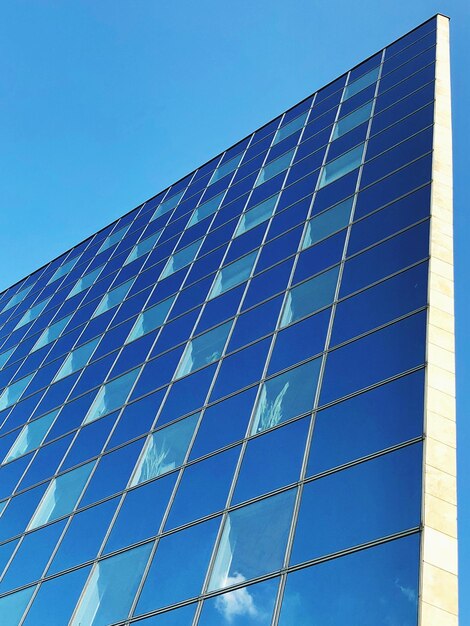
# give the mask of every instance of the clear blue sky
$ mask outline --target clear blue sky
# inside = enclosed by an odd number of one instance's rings
[[[468,197],[463,188],[468,179],[470,76],[470,4],[467,0],[359,1],[267,0],[228,2],[201,0],[194,2],[99,0],[19,0],[1,3],[0,44],[2,91],[0,98],[0,289],[5,288],[179,178],[367,56],[439,11],[451,16],[454,114],[457,327],[459,404],[460,540],[461,590],[470,589],[470,431],[468,382],[470,373],[470,290],[467,285],[470,237]],[[461,625],[470,624],[470,593],[461,591]]]

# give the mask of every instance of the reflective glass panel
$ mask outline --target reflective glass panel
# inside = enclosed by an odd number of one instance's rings
[[[332,302],[335,294],[338,277],[339,268],[335,267],[299,285],[288,292],[284,306],[280,326],[283,327],[326,306]]]
[[[345,100],[356,94],[375,82],[377,79],[379,74],[380,66],[378,66],[369,72],[363,75],[351,83],[346,86],[344,91],[343,100]]]
[[[14,330],[15,330],[36,319],[41,313],[50,301],[50,298],[46,298],[46,299],[32,307],[22,316],[16,325]]]
[[[252,433],[260,432],[276,426],[276,425],[312,409],[316,390],[321,361],[320,357],[270,379],[263,384],[258,400],[251,429]]]
[[[140,314],[139,315],[125,343],[129,343],[149,332],[159,327],[163,324],[176,296],[173,296],[147,309]]]
[[[107,626],[112,623],[126,618],[128,614],[151,550],[151,543],[136,548],[101,561],[96,565],[86,587],[85,592],[71,621],[69,626],[82,626],[86,624],[90,626]]]
[[[367,103],[341,118],[336,122],[332,139],[337,139],[359,125],[368,120],[371,114],[373,101]]]
[[[300,115],[287,124],[278,129],[274,137],[273,141],[273,145],[281,141],[291,135],[298,130],[302,128],[307,118],[308,112],[307,112]]]
[[[93,462],[81,466],[52,480],[44,496],[31,521],[30,526],[31,529],[35,528],[71,512],[75,506],[80,496],[94,466]]]
[[[148,237],[140,241],[136,244],[132,250],[124,263],[126,265],[146,254],[153,248],[160,237],[163,231],[159,230]]]
[[[57,339],[60,335],[71,319],[72,315],[69,315],[59,320],[44,330],[32,348],[32,352],[33,352]]]
[[[90,272],[78,280],[71,291],[67,296],[67,299],[72,297],[83,291],[92,285],[95,281],[101,272],[103,268],[100,267]]]
[[[137,377],[140,371],[140,367],[120,377],[115,379],[101,387],[85,418],[85,423],[88,423],[102,416],[115,410],[124,404]]]
[[[364,144],[361,144],[336,159],[325,164],[320,175],[319,186],[320,189],[329,184],[344,176],[356,168],[361,164],[364,147]]]
[[[195,209],[193,214],[188,224],[188,228],[194,225],[216,212],[219,207],[223,197],[225,193],[221,193],[200,205]]]
[[[55,419],[57,415],[57,411],[54,411],[24,426],[4,460],[5,463],[23,455],[39,446],[42,442]]]
[[[215,328],[197,337],[188,343],[176,373],[175,378],[181,377],[220,358],[232,324],[232,320]]]
[[[57,374],[54,380],[54,382],[63,378],[77,371],[85,366],[89,360],[101,338],[101,336],[91,341],[70,352]]]
[[[256,258],[257,252],[254,252],[226,266],[219,271],[209,294],[209,299],[213,298],[238,285],[248,279],[250,275]]]
[[[170,257],[160,277],[160,279],[164,278],[170,275],[188,265],[194,260],[201,245],[201,239],[178,251]]]
[[[290,166],[295,150],[291,150],[283,155],[271,162],[261,169],[257,180],[254,186],[258,186],[272,178],[283,171],[284,171]]]
[[[240,219],[240,221],[235,232],[235,237],[253,228],[259,224],[269,219],[273,213],[278,197],[278,193],[267,200],[251,208],[243,213]]]
[[[135,471],[131,484],[135,485],[168,472],[180,465],[184,461],[199,415],[198,413],[173,424],[154,433],[147,443]]]
[[[229,513],[225,520],[224,529],[218,548],[209,583],[209,590],[221,589],[253,578],[280,569],[283,563],[295,496],[295,490],[290,490],[236,510]]]
[[[315,217],[309,220],[302,245],[302,250],[318,242],[344,227],[348,225],[351,213],[353,199],[352,197],[344,201],[327,210]]]
[[[133,282],[133,278],[108,292],[102,299],[100,303],[94,313],[92,317],[96,317],[101,314],[122,303],[126,296]]]

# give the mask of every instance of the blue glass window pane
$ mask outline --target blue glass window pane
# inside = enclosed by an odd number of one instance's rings
[[[339,303],[336,310],[330,347],[340,343],[426,305],[427,301],[427,286],[428,264],[426,263],[414,267],[358,294]]]
[[[235,157],[218,166],[216,170],[214,170],[213,174],[210,180],[209,184],[212,184],[221,179],[227,175],[233,172],[238,166],[240,162],[243,155],[239,155]]]
[[[307,471],[307,475],[313,475],[422,435],[424,420],[424,374],[421,370],[414,373],[373,389],[320,411],[316,414],[313,437]]]
[[[134,247],[125,261],[124,265],[128,264],[146,254],[153,248],[160,237],[162,233],[162,229],[157,231],[148,237],[139,241]]]
[[[333,140],[338,138],[345,134],[357,126],[368,120],[371,114],[372,108],[372,100],[346,115],[339,118],[335,125],[332,138]]]
[[[232,480],[240,450],[240,448],[236,447],[185,468],[182,478],[175,496],[165,527],[168,530],[213,513],[224,508],[226,504],[228,493]]]
[[[327,305],[331,304],[334,298],[338,278],[339,268],[335,267],[295,287],[288,292],[284,306],[280,326],[283,327],[322,308]]]
[[[283,171],[287,169],[291,163],[294,152],[294,150],[291,150],[283,155],[271,162],[261,169],[257,180],[254,186],[258,186],[267,181],[271,179],[278,174]]]
[[[47,345],[52,342],[60,336],[65,327],[66,327],[72,316],[73,315],[68,315],[59,320],[44,330],[34,345],[31,351],[34,352],[42,347]]]
[[[235,237],[240,235],[269,219],[273,213],[279,196],[279,194],[277,194],[244,212],[241,217],[235,232]]]
[[[283,125],[277,130],[272,143],[274,145],[293,134],[298,130],[302,128],[307,118],[308,112],[306,112],[298,116],[288,123]]]
[[[358,167],[361,163],[364,147],[363,143],[334,160],[326,163],[321,172],[319,186],[320,189],[326,185],[333,182],[347,174]]]
[[[10,595],[0,598],[0,612],[2,619],[3,626],[18,626],[26,608],[35,590],[34,586],[22,590]]]
[[[57,415],[57,411],[54,411],[25,425],[19,434],[13,445],[6,456],[3,462],[7,462],[17,458],[36,448],[41,444],[55,419]]]
[[[256,276],[251,280],[243,304],[243,309],[247,309],[259,303],[284,290],[288,284],[294,259],[291,258]]]
[[[85,418],[85,423],[88,423],[102,416],[115,410],[124,404],[135,381],[140,371],[140,367],[102,386],[99,391]]]
[[[248,279],[251,273],[253,265],[255,261],[257,252],[254,252],[221,269],[217,275],[209,295],[209,298],[213,298],[238,285]]]
[[[115,428],[107,445],[108,449],[130,440],[137,436],[149,431],[154,421],[164,395],[166,390],[164,389],[147,396],[138,401],[126,406]]]
[[[241,285],[220,296],[206,303],[202,314],[197,324],[196,330],[198,334],[209,328],[213,327],[219,324],[223,321],[235,316],[238,310],[240,302],[244,292],[245,286]]]
[[[302,244],[302,250],[324,239],[333,233],[348,225],[352,208],[353,198],[351,197],[313,218],[308,223],[304,238]]]
[[[270,343],[270,337],[239,351],[225,358],[222,363],[211,396],[211,400],[218,399],[255,382],[261,378],[262,373]]]
[[[256,388],[252,388],[207,408],[204,413],[189,458],[192,460],[223,447],[228,444],[241,439],[245,436],[256,394]]]
[[[188,224],[188,228],[202,221],[202,220],[216,212],[220,205],[223,197],[225,193],[221,193],[207,201],[198,206],[194,211]]]
[[[24,314],[20,319],[16,325],[14,331],[21,327],[36,319],[42,312],[50,301],[50,298],[46,298],[46,299],[42,301],[35,305],[27,311]]]
[[[323,351],[325,346],[327,332],[331,310],[327,309],[300,322],[290,326],[278,333],[274,346],[269,365],[268,374],[271,374],[286,368],[315,355]]]
[[[233,498],[231,504],[236,504],[274,490],[299,480],[309,423],[309,419],[305,418],[249,441],[244,454]]]
[[[27,534],[20,545],[4,576],[0,585],[0,592],[3,593],[37,580],[41,575],[56,545],[65,525],[65,520],[57,523],[47,526],[35,532]]]
[[[178,474],[175,473],[132,490],[127,493],[113,526],[105,547],[105,554],[153,536],[157,534]]]
[[[421,444],[414,444],[313,481],[304,487],[291,560],[293,564],[319,557],[416,527],[421,523]]]
[[[167,277],[190,264],[194,260],[201,245],[201,240],[200,240],[180,250],[173,254],[169,259],[160,277],[162,279]]]
[[[57,552],[48,571],[49,575],[68,569],[95,558],[99,550],[118,503],[118,499],[114,498],[103,503],[80,512],[74,516],[60,544]]]
[[[193,604],[188,605],[175,609],[135,622],[139,626],[176,626],[191,625],[197,604],[193,602]]]
[[[331,236],[319,243],[303,251],[299,256],[293,279],[293,285],[340,262],[342,258],[346,237],[346,229],[343,230]]]
[[[46,485],[41,485],[11,499],[5,508],[3,508],[0,518],[0,540],[3,541],[25,530],[25,528],[31,517],[38,503],[46,490]]]
[[[136,548],[101,561],[95,566],[86,586],[84,595],[82,596],[72,620],[69,626],[82,626],[86,624],[90,626],[107,626],[112,623],[126,618],[128,614],[151,550],[151,543]]]
[[[352,226],[348,245],[348,255],[351,255],[379,241],[424,218],[429,216],[430,199],[429,192],[429,187],[425,187],[376,212],[364,219],[357,222]]]
[[[24,626],[37,626],[40,624],[46,624],[49,626],[62,626],[68,623],[81,592],[86,579],[91,568],[86,567],[47,581],[42,584],[37,594],[24,622]]]
[[[320,367],[322,359],[318,358],[270,379],[263,384],[257,403],[251,428],[252,434],[266,430],[294,417],[312,409],[316,390]]]
[[[347,295],[380,279],[427,257],[429,253],[429,223],[425,222],[414,227],[352,258],[345,263],[341,284],[340,297]]]
[[[417,621],[418,576],[419,562],[419,543],[420,535],[417,534],[338,558],[289,574],[287,581],[280,617],[279,626],[291,626],[296,623],[305,626],[316,626],[321,623],[331,626],[342,626],[350,622],[352,616],[363,626],[375,626],[385,624],[415,625]]]
[[[92,317],[96,317],[122,303],[128,293],[133,282],[133,278],[108,292],[103,298],[94,313]]]
[[[157,208],[154,214],[150,220],[154,220],[163,215],[167,213],[175,208],[182,197],[185,191],[180,191],[162,202]]]
[[[230,351],[249,343],[273,331],[274,331],[282,303],[282,299],[280,296],[266,302],[238,317],[229,343],[228,350]]]
[[[98,253],[102,252],[109,248],[122,239],[124,235],[128,228],[127,226],[116,230],[112,233],[106,238],[98,251]]]
[[[97,467],[92,477],[83,497],[80,502],[80,506],[84,506],[123,490],[127,486],[128,482],[144,443],[143,438],[101,457],[97,463]]]
[[[93,468],[94,463],[89,463],[58,477],[51,482],[41,503],[34,515],[30,524],[30,528],[33,529],[39,526],[71,512],[75,506],[80,496],[84,486]]]
[[[222,353],[232,324],[231,320],[195,338],[188,343],[175,375],[176,378],[184,376],[199,368],[209,364],[220,358]]]
[[[216,518],[162,538],[159,543],[138,602],[135,614],[142,614],[195,596],[200,593],[208,565],[220,520]],[[181,567],[182,562],[185,566]]]
[[[349,98],[370,85],[376,81],[378,77],[380,66],[378,66],[360,77],[345,87],[343,99],[345,100]]]
[[[163,406],[157,422],[157,426],[161,426],[181,416],[199,409],[204,403],[206,398],[215,372],[216,366],[212,365],[196,372],[191,375],[180,380],[173,384]]]
[[[134,326],[126,339],[126,343],[131,342],[147,333],[160,327],[164,322],[169,311],[174,301],[175,295],[145,310],[138,316]]]
[[[244,587],[205,600],[198,626],[222,626],[226,625],[237,626],[270,626],[276,597],[279,580],[276,578],[253,585]]]
[[[0,397],[0,411],[5,409],[13,405],[18,401],[30,382],[34,374],[30,374],[5,388],[3,392]]]
[[[67,357],[56,375],[54,382],[69,375],[82,368],[87,364],[97,345],[100,339],[99,337],[91,341],[72,351]]]
[[[320,400],[321,405],[331,401],[425,363],[425,339],[426,313],[419,313],[355,341],[329,353],[327,358]],[[383,358],[386,353],[387,359]]]
[[[182,464],[185,458],[199,415],[195,414],[187,418],[160,430],[154,433],[148,441],[137,466],[132,480],[131,485],[136,485],[149,479],[154,478],[172,470]]]
[[[218,548],[209,583],[209,591],[225,588],[237,583],[265,574],[279,570],[283,563],[288,534],[290,526],[296,491],[290,490],[236,510],[229,513],[225,520],[223,532]]]

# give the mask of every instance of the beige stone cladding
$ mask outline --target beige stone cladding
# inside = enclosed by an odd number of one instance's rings
[[[427,360],[423,494],[423,526],[421,563],[419,617],[419,626],[454,626],[458,625],[456,461],[455,359],[454,354],[454,305],[452,215],[452,146],[449,35],[449,18],[438,14],[437,23],[436,75],[433,160],[432,164],[431,221],[429,285],[429,312],[427,334]]]

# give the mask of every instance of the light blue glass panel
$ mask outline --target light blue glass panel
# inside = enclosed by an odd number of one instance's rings
[[[2,626],[18,626],[29,602],[36,587],[33,586],[9,595],[0,598],[0,608],[1,622]]]
[[[33,352],[57,339],[65,328],[73,315],[69,315],[59,320],[44,330],[40,336],[32,349],[32,353]]]
[[[232,320],[215,328],[195,338],[187,344],[183,356],[176,373],[175,378],[181,377],[220,358],[232,324]]]
[[[230,512],[226,518],[222,536],[218,548],[209,584],[209,591],[225,588],[280,569],[283,564],[285,551],[291,520],[296,491],[290,490],[285,492]]]
[[[54,411],[34,421],[29,423],[24,426],[4,460],[4,462],[7,462],[17,458],[38,447],[42,442],[53,423],[57,415],[58,411]]]
[[[350,218],[353,201],[353,196],[313,218],[307,223],[307,227],[302,245],[302,250],[325,238],[344,227],[348,225]]]
[[[91,472],[94,466],[94,461],[79,467],[52,480],[30,523],[30,529],[33,529],[69,513],[73,510],[81,494]]]
[[[197,604],[193,603],[182,607],[161,613],[152,617],[134,622],[137,626],[191,626]]]
[[[283,327],[326,306],[332,302],[334,298],[338,277],[339,268],[335,267],[299,285],[288,292],[283,312],[280,326]]]
[[[69,272],[75,265],[77,261],[77,258],[74,258],[61,266],[56,270],[49,280],[47,284],[49,284],[62,277],[69,273]]]
[[[350,84],[346,86],[345,91],[343,96],[343,100],[345,100],[356,94],[375,82],[378,77],[380,67],[378,66],[369,72],[363,75]]]
[[[161,274],[160,279],[164,278],[185,267],[190,264],[194,260],[201,245],[202,239],[195,242],[173,254],[168,260]]]
[[[276,159],[272,161],[264,167],[261,170],[255,185],[255,187],[265,182],[285,170],[290,166],[295,150],[293,149]]]
[[[197,207],[194,211],[188,224],[188,228],[196,224],[217,211],[219,207],[225,192],[224,192],[212,198],[206,202]]]
[[[302,128],[307,118],[308,112],[305,112],[294,119],[290,122],[284,126],[278,129],[275,136],[273,141],[273,145],[274,145],[291,135],[298,130]]]
[[[98,252],[101,252],[109,248],[119,241],[121,240],[128,228],[128,226],[127,226],[115,231],[108,236],[104,241]]]
[[[28,287],[23,289],[13,296],[4,307],[1,312],[4,312],[10,309],[14,306],[21,302],[24,298],[30,291],[32,287]]]
[[[70,626],[105,626],[127,618],[130,609],[153,544],[149,543],[99,562],[94,569],[72,620]]]
[[[256,258],[257,252],[254,252],[226,266],[219,271],[209,294],[209,299],[213,298],[240,284],[249,278],[254,263]]]
[[[80,293],[92,285],[101,273],[103,266],[101,266],[90,272],[78,280],[69,294],[68,294],[66,300]]]
[[[186,456],[199,416],[199,414],[194,414],[154,433],[147,442],[137,466],[130,485],[133,486],[155,477],[159,476],[172,470],[182,464]]]
[[[85,423],[91,422],[106,414],[111,412],[120,407],[124,404],[139,373],[140,368],[136,368],[126,374],[115,379],[101,387],[85,418]]]
[[[173,296],[149,308],[139,315],[125,342],[129,343],[149,332],[156,329],[163,324],[176,296]]]
[[[325,164],[322,170],[319,181],[319,189],[347,174],[356,168],[361,164],[364,144],[361,144],[336,159]]]
[[[183,195],[185,190],[184,190],[177,193],[171,197],[161,203],[157,208],[155,212],[150,221],[152,221],[157,218],[172,210],[176,207]]]
[[[16,348],[12,348],[0,354],[0,368],[1,370],[12,354],[15,349]]]
[[[240,235],[267,220],[272,216],[279,194],[276,194],[242,214],[240,221],[235,232],[235,237]]]
[[[278,577],[257,584],[243,587],[225,593],[206,600],[204,603],[201,616],[197,626],[270,626],[279,582]]]
[[[101,338],[100,336],[91,341],[70,352],[57,374],[53,382],[55,382],[77,371],[86,365],[98,344]]]
[[[31,380],[34,374],[31,374],[27,376],[6,387],[0,397],[0,410],[6,409],[13,404],[17,402],[21,395],[24,391]]]
[[[251,430],[252,434],[266,430],[294,417],[312,409],[318,380],[321,358],[318,358],[270,379],[264,383],[257,403]]]
[[[14,331],[15,330],[36,319],[41,313],[50,301],[50,298],[47,298],[41,302],[37,304],[27,311],[25,313],[21,318],[15,327]]]
[[[372,109],[372,100],[347,115],[341,118],[336,122],[332,138],[333,140],[338,138],[369,119]]]
[[[140,241],[134,246],[129,255],[124,263],[124,265],[128,264],[146,254],[152,249],[160,237],[163,231],[163,228],[148,237]]]
[[[213,183],[234,171],[238,166],[243,156],[243,152],[242,154],[238,155],[230,160],[219,166],[214,172],[212,176],[209,184],[213,184]]]
[[[92,316],[94,318],[101,314],[122,303],[128,292],[132,284],[134,279],[131,279],[113,289],[104,295],[100,303],[95,311]]]

